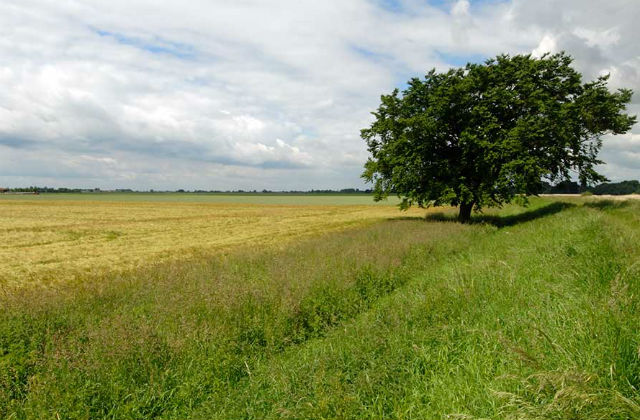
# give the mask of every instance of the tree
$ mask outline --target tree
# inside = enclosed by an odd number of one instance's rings
[[[627,132],[635,122],[635,118],[624,113],[632,95],[632,90],[620,89],[612,93],[607,88],[608,75],[583,84],[581,74],[571,67],[572,59],[564,53],[535,58],[530,55],[500,55],[481,64],[471,64],[442,73],[431,70],[423,79],[413,78],[401,95],[397,88],[389,95],[383,95],[371,127],[360,131],[371,155],[366,163],[363,179],[374,184],[375,199],[380,200],[393,193],[401,197],[401,208],[448,204],[459,207],[459,220],[466,223],[470,220],[472,208],[478,211],[485,206],[499,206],[516,198],[539,194],[544,181],[570,180],[575,173],[583,186],[607,180],[593,168],[602,162],[596,158],[605,134],[619,134]]]
[[[637,180],[628,180],[617,183],[607,183],[601,184],[597,186],[592,190],[594,194],[599,195],[606,194],[617,195],[636,194],[640,194],[640,182]]]

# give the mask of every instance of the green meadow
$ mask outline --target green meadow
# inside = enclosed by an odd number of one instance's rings
[[[534,198],[527,208],[511,205],[477,215],[469,225],[456,224],[454,210],[396,217],[298,239],[282,247],[244,246],[228,252],[141,266],[124,272],[107,272],[45,287],[0,290],[0,419],[223,419],[297,418],[376,419],[382,418],[439,419],[640,419],[640,201],[612,201],[589,198]],[[300,200],[367,200],[368,196],[304,197]]]
[[[314,193],[177,193],[171,192],[167,193],[159,192],[132,193],[91,192],[87,193],[46,193],[37,195],[27,194],[22,195],[0,194],[0,201],[5,200],[12,201],[19,200],[42,201],[81,201],[90,202],[94,201],[115,202],[142,202],[209,203],[223,203],[261,205],[358,205],[397,205],[400,201],[395,197],[390,197],[386,200],[374,202],[372,194],[336,194]]]

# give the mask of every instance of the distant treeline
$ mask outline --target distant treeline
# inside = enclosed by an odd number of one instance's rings
[[[45,193],[94,193],[98,192],[107,193],[194,193],[241,194],[356,194],[371,194],[373,190],[369,189],[348,188],[336,190],[328,189],[323,189],[275,191],[264,189],[260,191],[256,190],[187,190],[183,189],[173,190],[147,190],[143,191],[130,189],[101,190],[100,188],[85,189],[60,187],[60,188],[31,186],[26,188],[0,188],[0,192],[22,192]],[[628,180],[615,183],[605,183],[592,187],[584,187],[576,182],[570,181],[564,181],[554,185],[544,182],[541,193],[546,194],[578,194],[588,192],[597,195],[617,195],[640,194],[640,182],[637,180]]]
[[[542,193],[551,194],[578,194],[588,192],[597,195],[617,195],[640,194],[640,182],[637,180],[627,180],[615,183],[606,183],[600,184],[594,187],[584,187],[576,182],[570,181],[564,181],[554,185],[545,183]]]
[[[48,187],[30,186],[25,188],[0,188],[0,193],[5,192],[22,192],[45,193],[206,193],[229,194],[267,194],[271,193],[276,194],[371,194],[373,190],[369,189],[348,188],[336,190],[329,189],[319,190],[315,189],[307,190],[289,190],[275,191],[263,189],[262,191],[256,190],[201,190],[203,189],[191,190],[180,189],[174,190],[156,190],[152,189],[148,190],[119,189],[107,190],[103,190],[99,188],[68,188],[62,187],[58,188]]]

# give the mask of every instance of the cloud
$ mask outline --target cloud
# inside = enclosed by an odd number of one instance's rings
[[[532,56],[539,58],[548,53],[554,53],[558,52],[556,40],[552,36],[546,35],[540,40],[540,42],[537,47],[532,50]]]
[[[184,4],[169,1],[93,0],[54,2],[41,0],[9,0],[0,4],[0,184],[17,185],[44,183],[54,185],[148,188],[333,188],[363,185],[359,175],[367,153],[358,131],[368,125],[381,95],[435,66],[441,70],[501,53],[524,53],[566,50],[576,58],[575,65],[589,78],[609,72],[612,87],[630,87],[640,91],[640,50],[634,41],[640,32],[633,19],[640,11],[638,2],[617,0],[607,2],[557,1],[377,0],[306,2],[290,0],[228,2],[197,0]],[[606,140],[603,155],[608,164],[603,169],[611,178],[640,177],[640,164],[634,164],[639,145],[625,137]],[[638,112],[638,95],[630,111]]]

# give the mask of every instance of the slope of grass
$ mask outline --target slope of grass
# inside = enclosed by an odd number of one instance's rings
[[[146,418],[172,411],[186,412],[213,395],[224,394],[247,374],[247,364],[322,335],[330,328],[368,308],[376,297],[402,285],[411,276],[404,262],[415,246],[436,248],[441,241],[464,232],[466,228],[452,224],[427,224],[418,219],[385,222],[360,229],[328,234],[278,250],[254,243],[235,253],[182,262],[165,263],[120,274],[108,274],[74,283],[59,283],[43,289],[18,289],[0,298],[0,418],[14,415],[18,418],[105,418]],[[402,234],[402,243],[394,238]]]
[[[640,244],[640,206],[628,202],[565,206],[537,199],[529,210],[510,207],[481,219],[486,223],[464,226],[444,221],[395,220],[295,243],[282,250],[249,249],[232,255],[182,264],[170,263],[54,289],[17,291],[0,299],[0,418],[15,418],[444,418],[631,418],[640,416],[640,331]]]
[[[207,417],[380,418],[489,418],[623,419],[640,417],[640,308],[638,300],[640,289],[640,209],[637,205],[598,203],[587,208],[575,208],[551,217],[493,232],[477,240],[469,249],[446,258],[394,293],[381,299],[374,307],[325,337],[256,365],[242,387],[236,387],[223,404],[213,400],[198,415]]]

